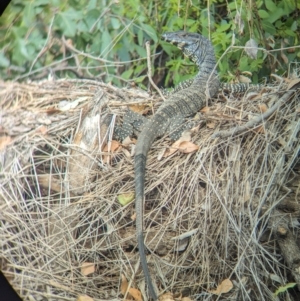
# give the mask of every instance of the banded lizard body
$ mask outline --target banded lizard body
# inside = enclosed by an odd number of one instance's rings
[[[182,31],[166,33],[162,35],[162,39],[178,47],[189,58],[197,65],[200,70],[189,87],[185,89],[182,89],[171,95],[169,99],[163,103],[151,119],[146,121],[138,138],[136,145],[134,161],[135,177],[135,195],[136,227],[139,253],[142,267],[147,285],[152,299],[157,300],[157,295],[154,288],[147,263],[145,251],[143,228],[144,187],[145,177],[146,160],[149,149],[156,138],[168,133],[171,139],[175,140],[179,138],[183,130],[187,127],[184,123],[185,118],[196,114],[198,110],[205,106],[207,98],[215,95],[219,88],[219,80],[215,69],[216,65],[214,50],[210,41],[199,34],[195,33],[190,33]]]

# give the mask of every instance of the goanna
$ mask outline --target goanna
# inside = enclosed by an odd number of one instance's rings
[[[143,230],[144,187],[145,177],[146,160],[149,149],[156,138],[168,134],[172,140],[178,139],[183,131],[189,126],[184,122],[187,117],[194,115],[205,106],[207,98],[214,96],[218,90],[220,85],[216,69],[216,63],[213,46],[209,40],[197,33],[190,33],[183,31],[177,32],[170,32],[162,34],[162,39],[178,47],[190,59],[198,66],[199,70],[192,83],[185,89],[181,89],[170,96],[160,107],[151,119],[144,122],[136,144],[134,161],[135,177],[135,199],[136,221],[136,229],[140,259],[146,282],[152,299],[157,300],[157,294],[154,288],[146,259]],[[132,129],[128,122],[124,123],[124,128],[116,135],[122,138],[132,134]],[[134,113],[129,111],[129,115],[127,115],[127,120],[139,125],[143,122],[138,118],[134,121]]]

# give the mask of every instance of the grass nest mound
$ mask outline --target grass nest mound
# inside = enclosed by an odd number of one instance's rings
[[[280,87],[237,95],[221,92],[198,114],[198,126],[185,135],[184,143],[173,145],[167,136],[155,141],[148,155],[146,179],[144,222],[148,262],[154,283],[160,293],[173,292],[168,298],[210,300],[299,300],[300,276],[299,227],[296,221],[300,215],[299,192],[299,133],[300,127],[299,80],[288,80]],[[135,234],[134,202],[127,202],[134,199],[133,168],[134,138],[121,142],[113,140],[114,125],[120,122],[127,107],[151,115],[162,101],[157,97],[135,88],[119,89],[110,85],[88,80],[60,80],[35,83],[18,83],[2,82],[0,96],[1,111],[0,138],[1,159],[0,224],[0,268],[24,300],[70,300],[85,295],[97,300],[116,300],[127,294],[127,298],[139,299],[139,292],[147,299],[147,291],[140,265]],[[275,293],[279,287],[283,293]]]

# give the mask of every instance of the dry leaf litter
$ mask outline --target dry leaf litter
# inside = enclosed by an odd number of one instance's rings
[[[145,299],[145,284],[139,261],[135,232],[133,168],[134,139],[123,144],[112,140],[113,127],[122,119],[128,105],[134,106],[141,103],[144,111],[154,112],[161,102],[158,98],[138,89],[119,89],[110,85],[88,80],[60,80],[35,83],[21,83],[1,82],[0,102],[1,106],[0,120],[1,178],[0,203],[0,267],[24,300],[74,300],[81,295],[92,300],[111,300],[122,297],[122,274],[128,281],[128,286],[141,292]],[[281,248],[277,245],[274,233],[278,217],[292,228],[294,238],[299,237],[299,229],[293,222],[299,214],[299,89],[296,82],[291,93],[286,86],[276,90],[238,95],[217,95],[208,109],[198,114],[199,125],[190,135],[191,144],[197,146],[192,152],[176,151],[166,152],[173,144],[166,136],[155,142],[148,156],[146,180],[145,225],[146,246],[151,250],[148,261],[153,280],[161,294],[171,292],[178,296],[204,300],[274,300],[272,295],[280,285],[295,281],[289,265],[284,259]],[[213,134],[234,129],[247,123],[278,102],[287,93],[291,94],[268,119],[241,133],[213,139]],[[234,286],[220,297],[218,293],[221,283],[229,278]],[[125,200],[121,205],[118,199]]]

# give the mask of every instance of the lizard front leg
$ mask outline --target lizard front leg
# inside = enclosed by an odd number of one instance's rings
[[[115,138],[120,141],[123,141],[126,137],[131,136],[134,134],[136,135],[140,132],[142,127],[147,120],[145,117],[139,114],[128,109],[124,116],[122,126],[118,126],[115,128],[114,135]]]

